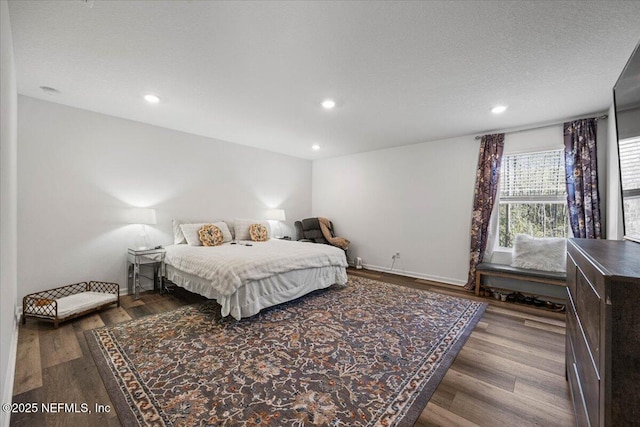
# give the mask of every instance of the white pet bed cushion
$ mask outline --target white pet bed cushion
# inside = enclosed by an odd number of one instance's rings
[[[511,266],[521,268],[546,271],[559,272],[566,272],[566,238],[537,238],[524,234],[518,234],[515,239]]]
[[[106,293],[89,291],[87,292],[83,292],[57,299],[58,313],[58,318],[62,318],[111,302],[117,302],[117,295],[110,293]]]

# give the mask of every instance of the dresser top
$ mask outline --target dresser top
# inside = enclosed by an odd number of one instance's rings
[[[569,239],[569,243],[575,247],[593,261],[600,270],[606,275],[621,277],[637,278],[640,282],[640,243],[618,240],[576,239]]]

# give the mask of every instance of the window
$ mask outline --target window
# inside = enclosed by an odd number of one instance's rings
[[[640,137],[619,140],[619,151],[622,189],[624,206],[623,204],[625,220],[625,234],[628,236],[640,236]]]
[[[543,152],[508,155],[503,156],[500,179],[499,210],[499,246],[504,247],[512,247],[516,234],[524,233],[537,237],[568,237],[568,212],[566,200],[566,185],[564,171],[563,149]]]

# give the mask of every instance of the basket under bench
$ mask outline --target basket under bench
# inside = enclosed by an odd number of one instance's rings
[[[26,318],[30,317],[53,322],[55,329],[60,323],[101,309],[112,304],[120,306],[119,295],[119,285],[116,283],[91,281],[78,283],[26,295],[23,299],[22,325],[26,323]]]

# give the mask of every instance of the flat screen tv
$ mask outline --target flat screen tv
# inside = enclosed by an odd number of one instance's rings
[[[614,99],[618,145],[624,233],[624,238],[640,243],[640,43],[628,61],[614,88]]]

